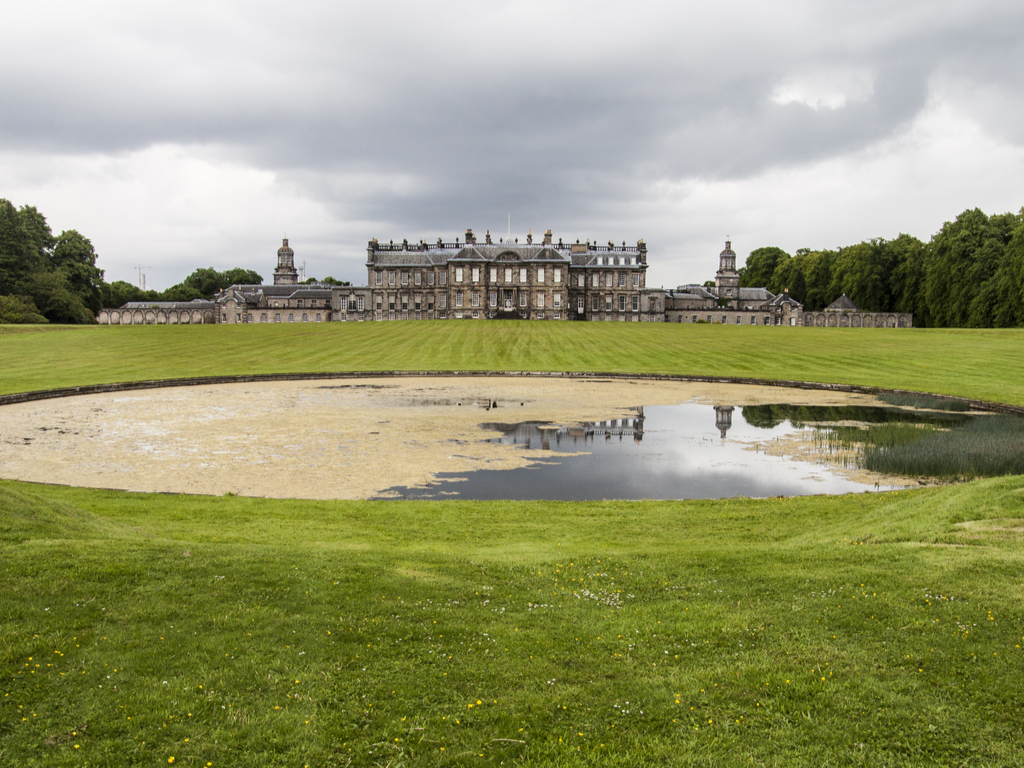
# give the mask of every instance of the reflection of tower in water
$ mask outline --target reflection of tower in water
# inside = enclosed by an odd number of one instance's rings
[[[720,431],[721,438],[725,439],[727,431],[732,427],[732,415],[734,410],[734,406],[728,406],[716,405],[714,409],[716,413],[716,426]]]

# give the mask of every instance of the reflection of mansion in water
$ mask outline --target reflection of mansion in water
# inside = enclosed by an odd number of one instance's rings
[[[347,286],[299,283],[293,252],[286,238],[278,252],[273,285],[232,285],[210,301],[172,302],[135,302],[99,311],[99,324],[315,323],[341,321],[439,320],[444,319],[506,319],[702,323],[748,325],[813,325],[827,327],[910,327],[912,314],[862,312],[845,296],[820,313],[805,313],[801,304],[785,293],[776,295],[764,288],[740,287],[735,254],[727,240],[714,283],[686,285],[667,290],[646,287],[648,248],[642,239],[635,245],[555,242],[549,229],[538,244],[529,233],[523,243],[500,238],[496,244],[488,231],[482,244],[470,229],[462,242],[379,243],[375,238],[367,244],[367,286]]]
[[[501,436],[491,441],[499,444],[520,446],[530,449],[551,450],[559,447],[576,446],[583,447],[588,443],[598,439],[606,441],[630,439],[638,443],[642,441],[644,420],[643,407],[638,407],[636,416],[581,423],[573,426],[559,426],[546,422],[488,423],[480,425],[485,429],[502,432]]]

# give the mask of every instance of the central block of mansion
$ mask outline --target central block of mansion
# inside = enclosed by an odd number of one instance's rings
[[[132,302],[116,309],[102,309],[97,319],[102,324],[180,324],[479,319],[564,320],[746,324],[755,325],[804,325],[803,306],[786,294],[776,295],[763,288],[740,288],[735,253],[726,241],[714,284],[686,285],[670,290],[646,288],[647,246],[641,238],[636,245],[554,242],[549,229],[538,244],[529,233],[525,242],[494,242],[488,231],[483,244],[467,229],[464,242],[379,243],[375,238],[367,245],[367,286],[347,286],[299,283],[292,250],[286,238],[278,252],[273,285],[231,285],[211,301],[173,302]],[[817,312],[813,325],[909,326],[909,316],[892,317],[863,313],[844,297],[844,321]],[[856,321],[849,317],[851,306],[857,314]]]

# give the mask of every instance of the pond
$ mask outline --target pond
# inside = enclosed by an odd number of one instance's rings
[[[672,499],[858,492],[915,486],[931,477],[954,477],[1007,471],[930,470],[938,445],[973,434],[999,454],[1024,456],[1019,417],[1007,431],[998,417],[886,403],[868,395],[736,385],[546,377],[398,378],[245,383],[96,394],[5,406],[0,421],[0,477],[125,490],[330,499],[389,498],[534,499]]]
[[[868,474],[850,449],[842,451],[829,436],[838,424],[858,431],[869,425],[896,423],[943,426],[969,418],[962,414],[931,413],[873,406],[797,406],[778,404],[742,406],[687,404],[636,407],[629,417],[566,426],[551,422],[483,423],[481,429],[498,434],[488,440],[526,452],[534,462],[524,468],[439,474],[436,481],[423,488],[393,487],[387,492],[413,498],[597,500],[606,499],[683,499],[786,496],[898,489],[921,481]]]

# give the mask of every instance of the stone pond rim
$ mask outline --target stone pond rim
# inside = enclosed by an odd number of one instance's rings
[[[445,377],[502,378],[555,378],[589,380],[611,379],[618,380],[663,381],[752,385],[796,389],[819,390],[873,395],[892,394],[929,397],[944,401],[962,403],[974,410],[1024,415],[1024,407],[941,394],[859,385],[745,377],[610,372],[540,371],[439,370],[419,371],[396,371],[390,370],[232,375],[132,381],[78,386],[0,395],[0,406],[81,395],[175,387],[254,382],[381,378],[441,378]]]

